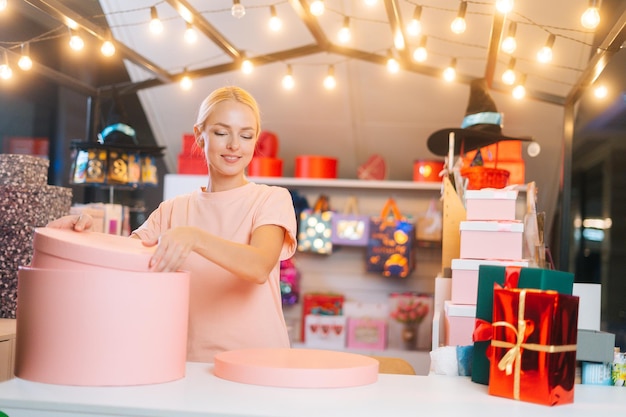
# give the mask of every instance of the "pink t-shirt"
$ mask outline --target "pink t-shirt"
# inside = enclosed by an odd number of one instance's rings
[[[246,348],[280,348],[289,347],[289,340],[283,314],[280,290],[280,264],[276,264],[266,282],[260,285],[243,280],[193,252],[182,267],[191,274],[187,361],[212,362],[215,354],[223,351]],[[260,226],[271,224],[283,227],[287,233],[280,256],[281,260],[290,258],[296,251],[296,218],[291,196],[285,188],[249,183],[241,187],[223,192],[205,192],[199,190],[164,201],[134,233],[143,240],[157,238],[164,231],[179,226],[196,226],[227,240],[248,244],[253,231]]]

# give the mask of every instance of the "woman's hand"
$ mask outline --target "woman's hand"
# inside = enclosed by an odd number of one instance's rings
[[[80,232],[83,231],[87,231],[91,229],[93,225],[93,218],[88,214],[83,213],[79,215],[67,215],[52,221],[47,224],[46,227],[61,229],[67,229],[76,231]]]
[[[192,251],[196,248],[196,243],[201,237],[202,230],[194,227],[177,227],[167,231],[159,237],[157,241],[150,242],[144,241],[144,245],[149,246],[159,245],[151,259],[149,266],[151,271],[158,272],[173,272],[178,271]]]

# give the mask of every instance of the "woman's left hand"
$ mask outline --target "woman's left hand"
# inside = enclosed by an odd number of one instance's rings
[[[194,227],[177,227],[167,231],[159,237],[157,241],[148,242],[144,241],[144,245],[149,246],[153,246],[159,244],[150,261],[149,267],[152,272],[173,272],[178,271],[195,247],[197,241],[200,237],[201,231]]]

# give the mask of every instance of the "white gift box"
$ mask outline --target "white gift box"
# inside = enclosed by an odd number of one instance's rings
[[[516,219],[516,202],[518,194],[518,190],[492,189],[487,188],[479,190],[467,190],[465,194],[466,214],[466,220],[498,220],[511,221]]]
[[[305,345],[310,348],[329,349],[344,349],[346,345],[347,316],[341,315],[330,316],[322,315],[315,315],[309,314],[305,316]]]
[[[462,221],[460,224],[460,258],[467,259],[485,259],[518,260],[522,259],[523,237],[523,231],[524,227],[522,221]]]

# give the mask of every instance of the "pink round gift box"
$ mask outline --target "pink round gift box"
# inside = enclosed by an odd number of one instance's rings
[[[99,386],[140,385],[166,382],[184,378],[186,357],[189,281],[188,273],[158,273],[123,271],[108,272],[103,270],[83,271],[40,269],[21,267],[18,273],[18,292],[15,375],[20,378],[37,382],[66,385]]]
[[[47,267],[23,266],[18,270],[18,293],[15,374],[19,378],[42,383],[85,386],[118,386],[162,383],[180,379],[185,375],[189,288],[189,274],[185,272],[160,273],[148,271],[149,253],[143,253],[144,249],[140,240],[92,232],[77,232],[44,228],[35,230],[35,237],[38,241],[36,252],[46,254],[37,261]],[[138,270],[126,270],[118,268],[134,268]]]

